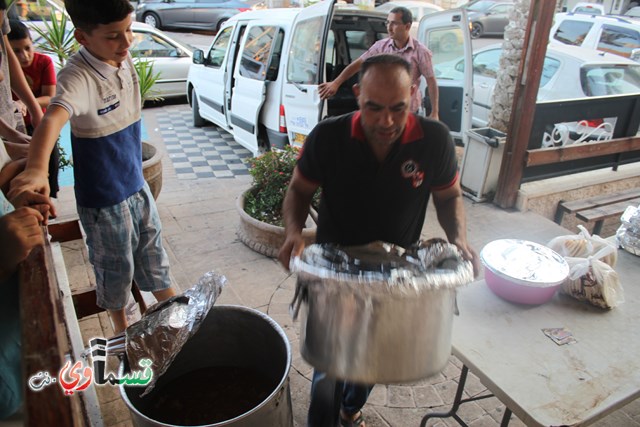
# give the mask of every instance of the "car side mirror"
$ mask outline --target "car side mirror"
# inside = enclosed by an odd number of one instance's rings
[[[631,59],[637,62],[640,62],[640,48],[634,48],[636,49],[632,49],[631,53],[630,58]]]
[[[195,64],[204,64],[205,60],[204,56],[204,52],[200,49],[198,49],[193,52],[192,61]]]

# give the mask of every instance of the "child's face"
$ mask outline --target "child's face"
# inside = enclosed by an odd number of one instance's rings
[[[28,37],[23,39],[17,40],[11,40],[10,43],[12,49],[16,55],[19,61],[22,68],[28,67],[32,64],[34,56],[34,52],[32,40]]]
[[[131,17],[129,14],[124,20],[105,24],[101,24],[90,33],[76,28],[75,34],[76,40],[91,52],[97,58],[113,66],[118,67],[127,57],[129,48],[133,39],[133,34],[131,28]]]

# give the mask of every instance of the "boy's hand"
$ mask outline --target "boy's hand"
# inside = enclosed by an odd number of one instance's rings
[[[23,207],[30,207],[39,211],[43,217],[43,222],[46,224],[49,214],[56,215],[55,207],[50,198],[43,194],[28,190],[29,191],[24,191],[10,200],[11,204],[16,208]]]
[[[33,192],[38,193],[47,197],[48,203],[53,209],[55,209],[48,198],[50,190],[46,171],[41,171],[34,169],[25,169],[24,171],[12,179],[9,193],[6,196],[11,200],[20,197],[21,194],[25,192]]]
[[[22,262],[29,254],[33,248],[44,244],[44,235],[40,225],[43,220],[43,216],[37,210],[26,207],[22,207],[1,217],[0,218],[0,239],[3,243],[0,247],[0,278],[5,278],[14,272],[20,262]]]
[[[16,107],[17,110],[21,113],[23,117],[27,115],[28,111],[27,107],[26,106],[22,101],[18,100],[17,99],[14,103]]]

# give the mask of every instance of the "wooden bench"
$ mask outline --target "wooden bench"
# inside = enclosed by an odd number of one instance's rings
[[[24,426],[60,425],[73,426],[103,426],[95,387],[90,387],[80,393],[66,397],[58,383],[35,391],[28,387],[30,377],[40,372],[46,372],[54,379],[68,358],[79,361],[84,346],[73,304],[64,262],[59,242],[75,238],[79,232],[79,228],[70,223],[63,226],[50,225],[49,230],[53,237],[53,241],[33,250],[20,267],[20,313],[22,328],[22,348],[24,404]]]
[[[606,219],[621,215],[627,206],[640,204],[640,188],[629,189],[579,200],[567,201],[559,201],[554,219],[557,224],[561,224],[563,217],[565,213],[575,214],[577,218],[589,223],[594,223],[592,234],[600,234],[603,224]]]
[[[54,378],[69,359],[78,362],[85,347],[77,319],[102,311],[95,303],[95,288],[88,286],[81,292],[73,294],[70,287],[60,243],[83,238],[78,220],[67,221],[48,225],[51,242],[47,241],[44,247],[35,248],[20,266],[20,312],[22,327],[22,346],[24,405],[24,426],[103,426],[102,417],[94,386],[66,397],[61,387],[56,384],[34,391],[27,387],[30,377],[40,372],[47,372]],[[133,293],[142,314],[146,309],[147,302],[143,298],[134,282]]]

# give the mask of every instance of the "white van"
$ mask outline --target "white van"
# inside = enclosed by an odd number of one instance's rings
[[[202,51],[195,51],[187,82],[187,92],[195,126],[202,126],[209,121],[230,132],[236,141],[256,155],[263,150],[288,145],[302,145],[306,137],[321,118],[343,114],[358,109],[351,87],[357,80],[357,75],[344,84],[335,96],[326,101],[319,99],[318,83],[332,80],[349,64],[363,53],[376,41],[387,37],[385,22],[388,14],[354,7],[336,7],[333,1],[327,0],[303,9],[268,9],[240,13],[225,22],[206,54]],[[427,44],[434,52],[434,61],[451,60],[463,54],[470,59],[471,46],[463,10],[436,13],[423,18],[419,32],[419,39],[433,42]],[[447,115],[445,104],[450,101],[457,116],[452,130],[470,124],[470,93],[463,90],[464,81],[444,82],[440,104],[441,117]],[[458,32],[459,40],[467,39],[465,44],[438,55],[439,42],[445,32]],[[459,118],[462,111],[469,113],[465,119]],[[471,76],[469,71],[467,87],[471,88]],[[422,25],[428,19],[432,24]]]

